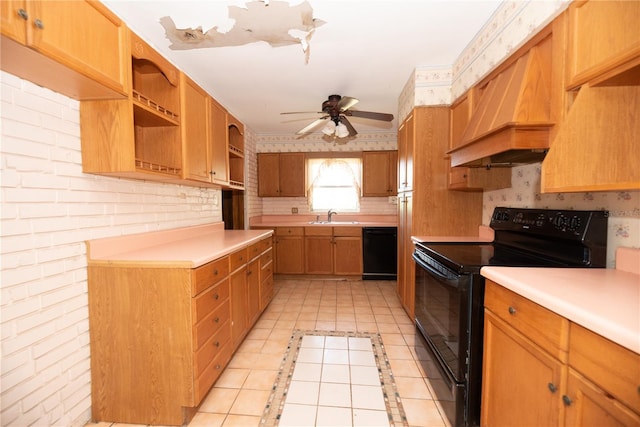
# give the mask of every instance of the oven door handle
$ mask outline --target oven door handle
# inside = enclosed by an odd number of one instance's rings
[[[431,266],[427,264],[422,260],[414,253],[413,256],[414,261],[421,267],[426,270],[431,274],[445,281],[449,282],[453,282],[457,283],[459,275],[449,270],[449,274],[444,273],[435,269]],[[460,287],[455,285],[451,285],[454,287]]]

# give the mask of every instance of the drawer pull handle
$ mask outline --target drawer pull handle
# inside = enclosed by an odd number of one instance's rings
[[[563,402],[565,406],[570,406],[572,404],[572,400],[566,395],[563,395],[562,398]]]
[[[29,17],[27,12],[23,9],[19,9],[17,13],[19,17],[23,19],[24,20],[28,20]]]
[[[215,347],[219,348],[220,347],[220,343],[219,342],[215,342],[214,345]]]
[[[557,387],[552,383],[548,383],[548,387],[551,392],[554,393],[557,391]]]
[[[510,306],[509,305],[508,312],[512,315],[514,315],[516,313],[516,309],[514,307]]]
[[[216,277],[219,273],[217,269],[214,270],[214,274]]]
[[[215,293],[217,294],[213,294],[215,295],[213,296],[215,300],[218,300],[219,298],[219,294]]]
[[[220,318],[218,317],[217,316],[214,320],[215,323],[219,323],[220,322]]]

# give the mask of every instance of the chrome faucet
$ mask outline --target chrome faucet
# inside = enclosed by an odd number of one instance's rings
[[[328,212],[328,222],[331,222],[332,221],[332,217],[335,213],[336,214],[338,213],[336,212],[332,209],[331,208]]]

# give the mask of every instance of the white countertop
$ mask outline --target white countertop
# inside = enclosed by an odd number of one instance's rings
[[[482,275],[534,302],[618,344],[640,354],[640,275],[616,269],[500,267],[488,267],[481,268]]]

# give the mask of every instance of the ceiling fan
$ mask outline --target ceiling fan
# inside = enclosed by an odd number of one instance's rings
[[[322,132],[327,135],[334,135],[339,138],[353,137],[358,133],[347,118],[347,116],[358,117],[376,120],[388,121],[392,121],[394,117],[393,114],[355,110],[350,109],[360,101],[358,99],[346,96],[336,95],[331,95],[322,104],[322,111],[317,113],[323,115],[308,125],[296,132],[299,136],[310,132],[321,124],[327,122]],[[294,114],[307,113],[309,112],[288,112],[280,114]]]

